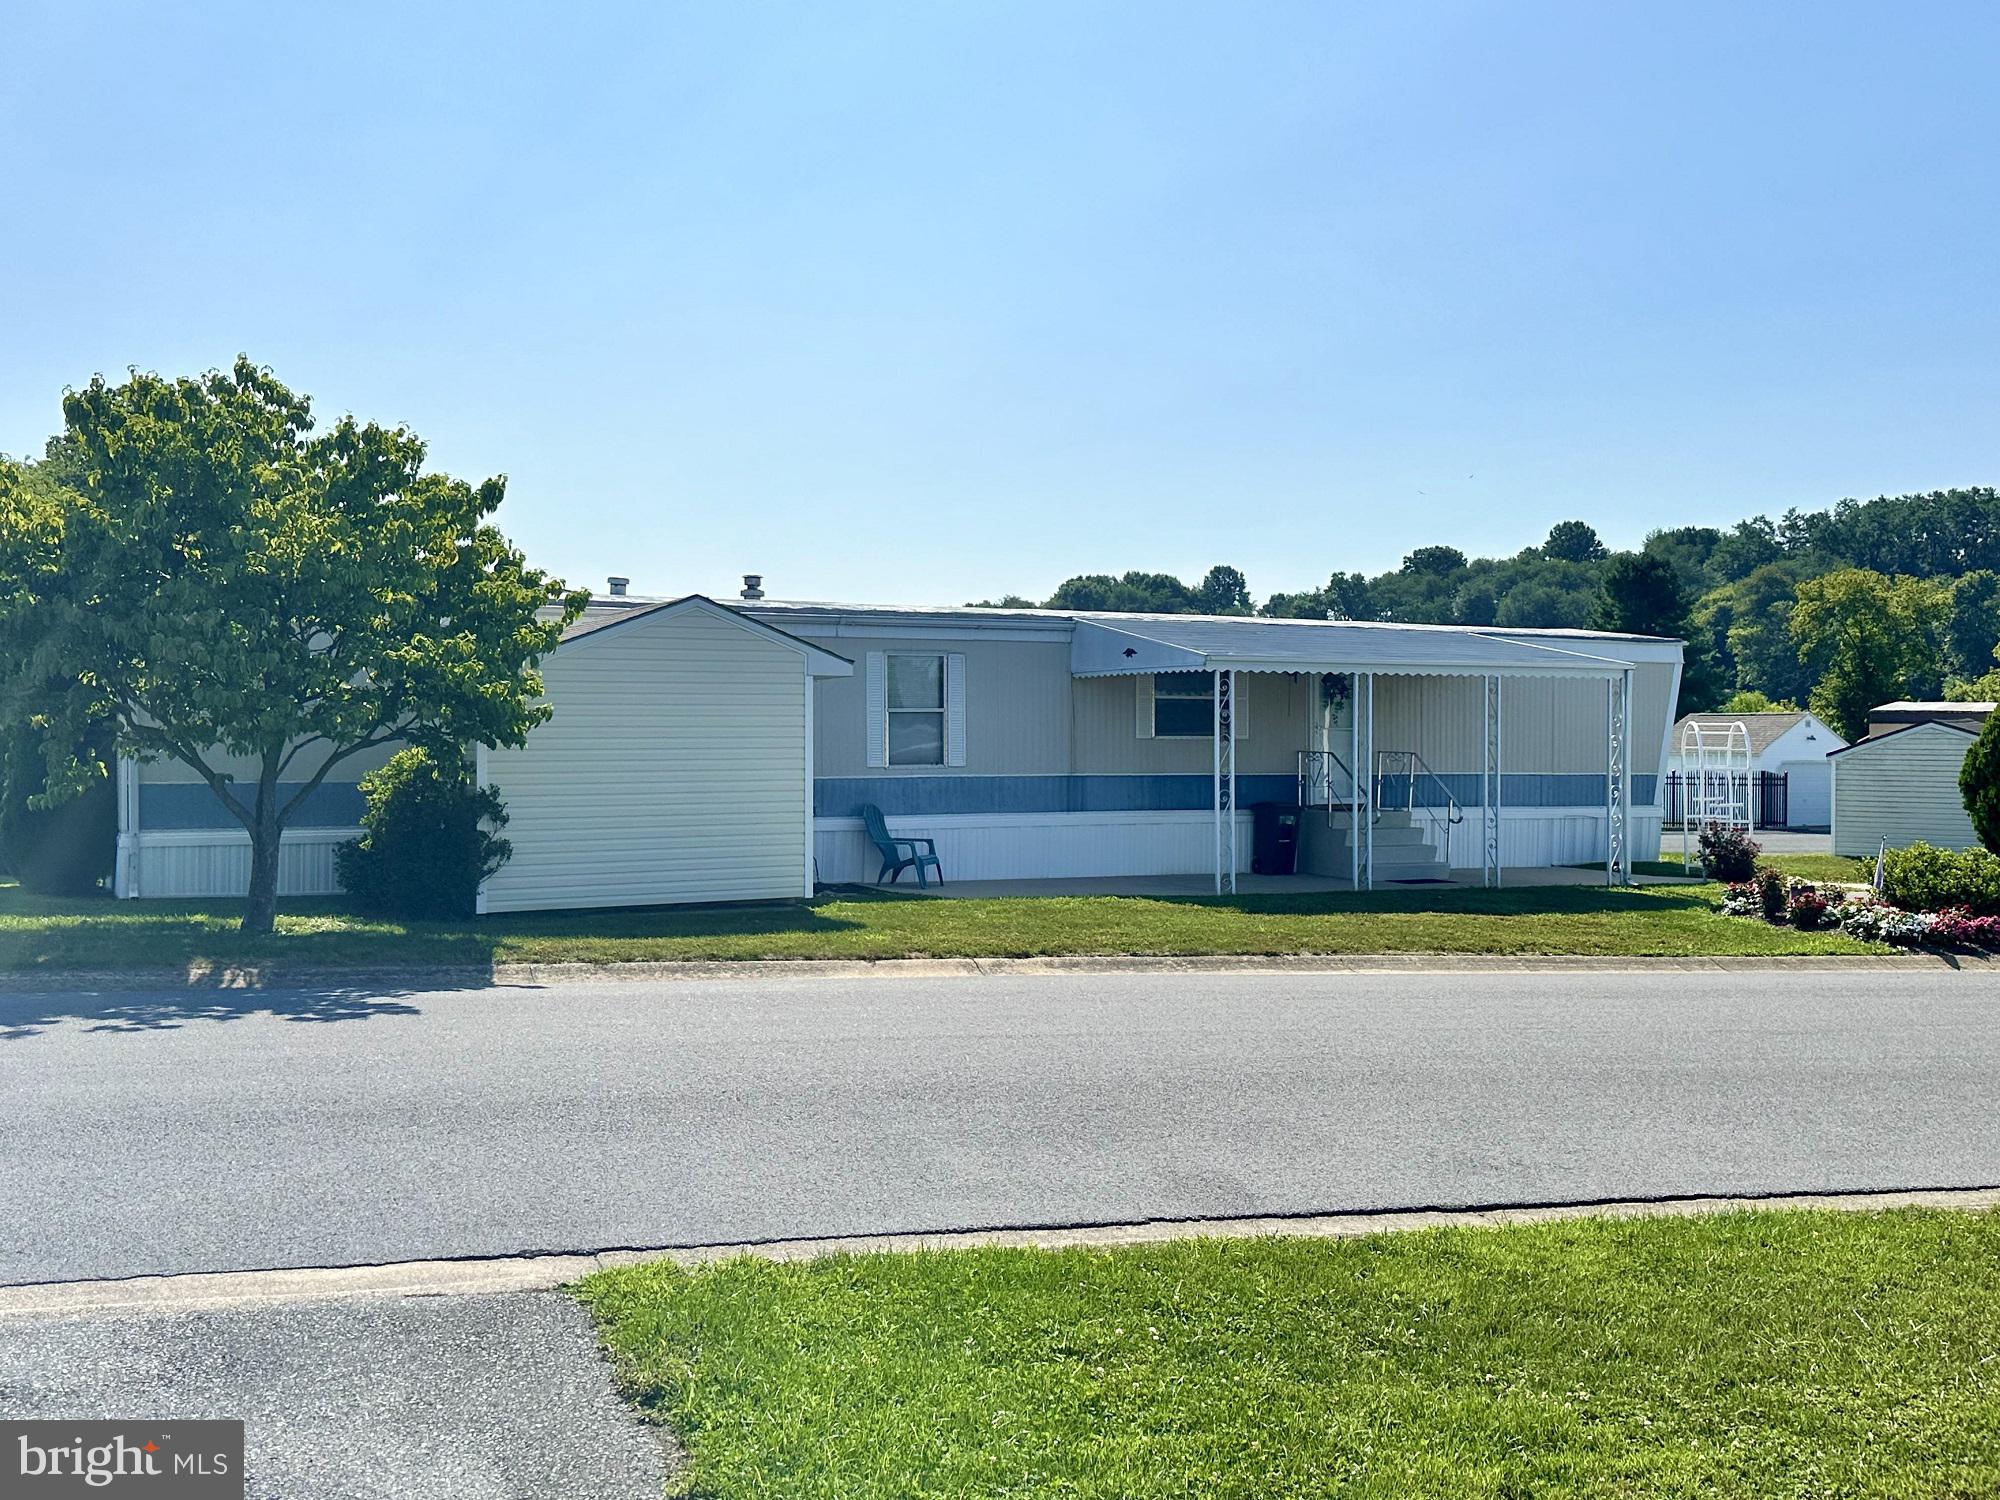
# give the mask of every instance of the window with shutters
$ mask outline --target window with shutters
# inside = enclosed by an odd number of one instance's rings
[[[1186,737],[1212,738],[1214,732],[1214,678],[1208,672],[1166,672],[1153,675],[1153,734],[1159,738]]]
[[[946,671],[944,655],[889,653],[886,658],[886,711],[887,763],[892,766],[946,764]]]

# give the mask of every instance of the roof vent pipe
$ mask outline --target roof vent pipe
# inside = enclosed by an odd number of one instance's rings
[[[614,597],[622,597],[627,595],[630,578],[614,575],[607,578],[610,595]]]
[[[761,587],[762,575],[758,574],[744,574],[743,579],[744,586],[740,592],[740,597],[745,600],[756,600],[764,597],[764,592]]]

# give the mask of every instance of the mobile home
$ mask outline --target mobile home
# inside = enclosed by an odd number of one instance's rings
[[[1362,886],[1446,878],[1500,880],[1510,871],[1598,861],[1617,879],[1660,845],[1659,781],[1680,678],[1681,642],[1628,635],[1350,622],[777,601],[750,587],[736,600],[640,598],[617,585],[593,601],[543,667],[553,718],[520,750],[481,751],[479,772],[506,796],[515,856],[482,893],[487,911],[772,898],[874,877],[880,864],[861,815],[879,808],[892,834],[934,838],[946,880],[1198,875],[1225,891],[1253,865],[1253,808],[1263,802],[1302,809],[1298,870]],[[121,840],[121,895],[224,894],[248,878],[242,834],[178,795],[174,828],[149,820],[169,765],[126,767],[134,792]],[[352,786],[327,793],[327,827],[296,830],[288,839],[287,890],[331,890],[331,860],[315,852],[355,833]]]

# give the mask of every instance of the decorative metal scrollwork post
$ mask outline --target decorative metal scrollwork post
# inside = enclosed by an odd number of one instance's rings
[[[1481,831],[1483,884],[1497,889],[1501,883],[1500,820],[1501,712],[1501,677],[1489,674],[1482,681],[1483,717],[1483,755],[1481,809]]]

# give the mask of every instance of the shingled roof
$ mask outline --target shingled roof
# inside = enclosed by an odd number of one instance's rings
[[[1678,751],[1682,729],[1690,723],[1697,723],[1706,728],[1724,728],[1735,723],[1742,723],[1748,732],[1750,749],[1753,755],[1760,755],[1786,733],[1811,716],[1803,710],[1735,714],[1705,713],[1688,715],[1676,722],[1669,752]]]

